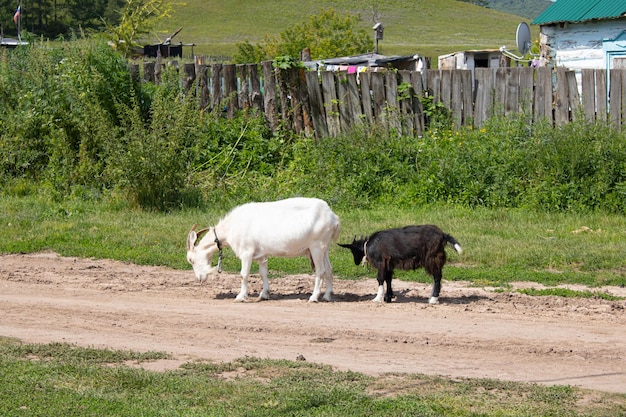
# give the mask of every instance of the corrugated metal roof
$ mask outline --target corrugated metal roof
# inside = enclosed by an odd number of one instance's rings
[[[535,19],[531,24],[540,25],[562,22],[580,22],[597,19],[612,19],[622,17],[626,12],[626,0],[557,0]]]

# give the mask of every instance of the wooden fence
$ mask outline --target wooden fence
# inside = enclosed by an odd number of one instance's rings
[[[335,136],[354,127],[375,124],[397,134],[420,135],[428,121],[422,97],[429,96],[433,103],[442,103],[450,112],[454,124],[457,128],[464,125],[479,128],[492,115],[509,115],[522,112],[528,116],[531,123],[545,118],[556,126],[584,116],[588,121],[609,119],[619,129],[626,121],[626,69],[605,70],[583,70],[578,80],[573,71],[562,69],[519,67],[466,70],[388,71],[351,73],[323,71],[319,72],[301,69],[275,70],[269,60],[257,65],[183,64],[181,74],[182,82],[186,90],[197,95],[202,108],[222,110],[228,118],[240,111],[255,111],[262,112],[272,130],[282,126],[300,133],[321,136]],[[159,83],[161,65],[147,61],[143,68],[143,80]],[[136,65],[132,67],[133,76],[140,77],[140,68]]]

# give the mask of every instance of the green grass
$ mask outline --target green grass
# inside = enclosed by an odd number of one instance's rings
[[[626,267],[623,256],[623,247],[626,234],[626,217],[618,214],[594,213],[540,213],[518,209],[463,208],[438,205],[406,209],[387,207],[368,209],[334,209],[343,221],[339,242],[350,242],[354,236],[366,235],[380,229],[411,224],[436,224],[459,241],[465,251],[460,255],[450,248],[448,264],[444,270],[444,279],[469,281],[478,286],[504,286],[513,281],[531,281],[550,286],[561,284],[580,284],[592,287],[604,285],[624,285],[626,281]],[[141,264],[162,265],[180,269],[190,269],[185,256],[185,240],[190,227],[196,223],[201,227],[213,225],[226,213],[226,209],[189,210],[164,213],[117,208],[111,204],[74,200],[57,203],[43,197],[12,197],[4,195],[0,199],[0,253],[32,252],[51,250],[67,256],[109,258]],[[355,266],[349,251],[334,245],[330,254],[335,273],[341,280],[375,276],[374,272]],[[271,258],[270,271],[273,276],[309,271],[308,259],[300,258]],[[422,270],[396,273],[398,279],[426,282],[432,280]],[[225,251],[224,269],[235,273],[240,269],[239,260],[229,251]]]
[[[392,374],[372,377],[353,372],[335,372],[329,366],[281,360],[268,360],[246,357],[228,363],[190,362],[173,371],[152,372],[129,365],[168,357],[156,351],[142,354],[81,348],[66,344],[24,345],[15,340],[0,337],[0,372],[4,379],[0,387],[0,415],[19,416],[172,416],[417,416],[613,416],[626,413],[626,395],[589,391],[566,386],[547,386],[482,379],[457,378],[453,380],[416,374]]]
[[[372,11],[376,10],[385,28],[384,38],[379,44],[379,52],[388,55],[401,55],[418,53],[423,56],[431,57],[435,66],[439,55],[466,49],[499,48],[502,44],[514,49],[516,27],[522,21],[530,21],[521,17],[452,0],[424,0],[417,2],[386,0],[374,2],[362,2],[354,0],[314,1],[281,0],[269,2],[260,0],[238,0],[227,2],[212,0],[185,0],[185,6],[177,6],[173,15],[159,24],[157,35],[161,40],[180,27],[184,28],[173,41],[196,44],[193,52],[198,55],[234,55],[237,43],[248,41],[260,44],[266,35],[274,36],[311,15],[319,14],[321,8],[331,7],[342,13],[360,13],[363,28],[372,33],[373,46]],[[533,34],[538,38],[538,28],[533,28]],[[150,42],[158,41],[155,36]]]

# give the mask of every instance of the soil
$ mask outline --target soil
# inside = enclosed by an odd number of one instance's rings
[[[376,280],[335,280],[333,302],[308,303],[314,276],[307,274],[270,279],[271,300],[258,302],[255,297],[261,289],[260,277],[252,275],[250,300],[243,303],[233,302],[241,284],[238,274],[224,273],[202,286],[194,281],[193,272],[135,265],[116,261],[62,257],[52,253],[0,255],[0,335],[17,338],[27,343],[65,342],[81,346],[143,351],[163,351],[171,354],[173,359],[143,364],[154,370],[173,369],[185,362],[196,360],[228,361],[245,356],[306,361],[327,364],[338,370],[349,370],[374,375],[392,372],[438,375],[455,378],[473,377],[575,386],[610,392],[626,393],[626,300],[610,301],[599,298],[568,298],[549,296],[527,296],[514,290],[523,287],[543,288],[537,283],[513,283],[512,289],[503,292],[490,288],[477,288],[463,282],[444,282],[439,305],[427,304],[431,285],[394,280],[395,301],[387,304],[372,303],[377,289]],[[626,298],[625,287],[591,288]]]

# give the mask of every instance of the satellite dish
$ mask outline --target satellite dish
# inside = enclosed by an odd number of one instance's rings
[[[529,51],[531,43],[530,42],[531,38],[530,37],[531,35],[529,27],[524,21],[518,25],[516,33],[516,41],[517,47],[520,53],[524,55]]]

